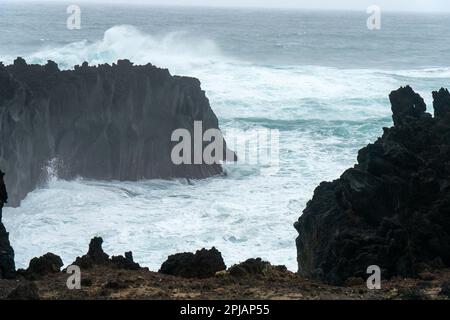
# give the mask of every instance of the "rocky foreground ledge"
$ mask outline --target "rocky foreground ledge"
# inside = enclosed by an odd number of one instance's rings
[[[222,167],[217,164],[175,165],[171,160],[171,151],[175,143],[170,140],[174,129],[187,129],[193,137],[194,121],[201,121],[203,132],[209,129],[218,129],[218,119],[212,110],[198,79],[186,77],[172,76],[167,69],[161,69],[152,65],[134,66],[129,60],[121,60],[112,65],[90,66],[86,63],[71,70],[61,71],[55,63],[50,61],[45,65],[29,65],[21,58],[17,58],[12,65],[5,66],[0,63],[0,167],[9,174],[6,178],[9,194],[9,205],[18,206],[21,200],[41,182],[47,165],[53,160],[53,165],[58,167],[58,176],[64,179],[79,177],[106,180],[131,180],[162,178],[187,178],[198,179],[210,177],[222,173]]]
[[[423,273],[416,279],[406,279],[398,278],[382,282],[382,290],[368,290],[364,281],[354,278],[348,280],[344,287],[337,287],[309,280],[289,271],[283,266],[274,266],[260,259],[250,259],[227,269],[219,251],[214,248],[209,250],[203,249],[193,253],[183,253],[170,256],[158,272],[152,272],[133,261],[132,253],[128,252],[123,256],[110,257],[102,250],[102,238],[95,238],[90,242],[88,253],[76,259],[72,264],[79,266],[81,271],[81,288],[69,290],[67,286],[67,280],[72,275],[61,269],[63,262],[59,257],[51,253],[31,260],[27,270],[18,270],[15,279],[0,280],[0,299],[24,300],[49,299],[192,299],[285,299],[409,299],[450,299],[450,269]]]
[[[445,88],[433,93],[434,118],[427,112],[424,100],[408,86],[390,93],[394,124],[393,128],[385,128],[381,138],[359,151],[357,166],[346,171],[337,181],[323,183],[314,191],[314,196],[295,225],[299,235],[297,240],[299,275],[335,284],[343,284],[351,277],[365,278],[367,267],[374,265],[379,266],[385,279],[397,276],[406,277],[415,277],[428,270],[450,267],[450,93]]]

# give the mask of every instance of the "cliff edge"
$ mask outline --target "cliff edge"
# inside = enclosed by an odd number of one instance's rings
[[[73,70],[61,71],[52,60],[45,65],[29,65],[21,58],[17,58],[12,65],[6,66],[0,63],[0,166],[9,174],[6,181],[10,195],[9,204],[16,207],[24,197],[38,185],[50,160],[56,159],[59,175],[67,180],[78,176],[86,178],[108,180],[131,180],[159,178],[187,178],[200,179],[220,174],[222,170],[220,164],[175,165],[171,160],[171,151],[174,144],[171,140],[171,134],[176,129],[186,129],[193,135],[194,121],[202,121],[203,132],[211,128],[218,129],[218,120],[211,108],[198,79],[170,75],[169,71],[151,65],[135,66],[127,60],[119,60],[117,64],[92,67],[85,63],[81,66],[75,66]]]

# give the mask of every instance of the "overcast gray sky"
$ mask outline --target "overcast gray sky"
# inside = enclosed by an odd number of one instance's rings
[[[182,5],[211,6],[251,7],[269,7],[292,8],[319,9],[364,10],[370,5],[377,4],[384,10],[389,11],[420,11],[424,12],[437,11],[443,11],[450,12],[450,0],[127,0],[89,0],[90,3],[96,2],[115,3],[128,3],[133,2],[140,3],[144,3],[156,5]],[[88,0],[51,0],[66,3],[71,3],[75,4],[85,2]],[[24,0],[37,2],[41,0]],[[13,0],[11,1],[19,2],[23,0]]]

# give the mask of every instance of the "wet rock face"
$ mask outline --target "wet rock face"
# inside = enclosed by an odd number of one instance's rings
[[[323,183],[315,190],[313,198],[308,204],[295,226],[299,234],[297,242],[299,273],[303,276],[316,278],[337,284],[343,284],[347,278],[356,277],[367,278],[366,270],[369,265],[378,265],[382,270],[382,278],[387,278],[394,275],[413,276],[430,267],[437,268],[450,265],[450,93],[444,89],[433,93],[435,117],[425,112],[424,100],[407,86],[391,93],[390,98],[392,105],[394,127],[385,130],[381,138],[359,151],[357,166],[346,171],[337,181]]]
[[[200,250],[195,253],[181,253],[169,256],[167,260],[163,263],[159,272],[164,274],[177,276],[187,278],[206,278],[214,276],[218,272],[226,269],[221,253],[214,247],[210,250],[204,249]]]
[[[69,71],[60,71],[55,63],[51,62],[44,66],[27,64],[23,59],[17,58],[13,65],[7,66],[0,65],[0,142],[0,165],[8,174],[6,181],[10,195],[10,205],[18,206],[21,200],[43,180],[45,168],[51,159],[58,159],[55,163],[60,177],[68,179],[78,176],[95,179],[135,180],[142,179],[183,177],[198,179],[220,174],[222,170],[220,164],[176,165],[171,162],[171,150],[176,143],[171,141],[172,132],[176,129],[185,128],[193,135],[194,121],[202,121],[203,131],[218,127],[218,121],[197,79],[170,75],[168,70],[160,69],[149,64],[144,66],[133,66],[128,60],[119,60],[117,64],[92,67],[84,64]]]
[[[15,277],[15,272],[14,251],[10,244],[9,239],[9,235],[4,226],[0,221],[0,279],[10,279]]]

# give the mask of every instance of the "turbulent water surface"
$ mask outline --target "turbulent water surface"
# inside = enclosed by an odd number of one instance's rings
[[[337,178],[344,169],[355,164],[357,150],[381,134],[383,126],[391,125],[388,93],[402,85],[410,84],[430,102],[431,91],[450,84],[450,17],[445,15],[389,14],[383,16],[381,31],[367,30],[365,13],[246,10],[187,8],[122,7],[82,6],[82,30],[67,30],[65,26],[67,15],[63,5],[25,5],[1,3],[0,8],[0,59],[8,64],[19,55],[34,63],[44,63],[49,59],[59,62],[61,68],[69,68],[84,61],[94,64],[115,62],[119,58],[127,58],[138,64],[150,63],[170,69],[171,73],[199,77],[224,130],[266,128],[280,131],[280,170],[274,175],[260,175],[259,165],[227,165],[227,176],[188,183],[183,180],[165,181],[114,182],[80,180],[68,182],[60,180],[50,166],[48,184],[28,195],[19,208],[5,210],[4,221],[9,231],[18,267],[25,267],[30,259],[49,251],[61,255],[66,265],[85,252],[90,238],[96,235],[104,237],[106,251],[114,255],[132,249],[138,262],[156,270],[170,253],[216,246],[223,254],[228,265],[250,257],[260,257],[296,270],[295,231],[292,226],[319,182]]]

